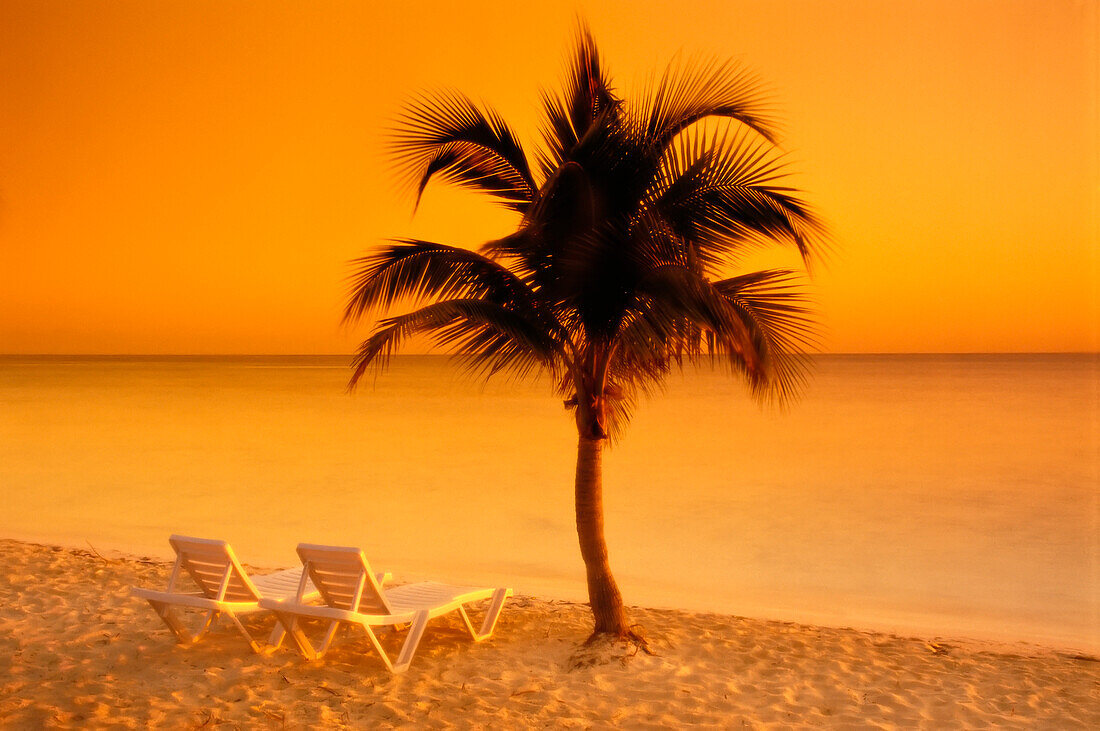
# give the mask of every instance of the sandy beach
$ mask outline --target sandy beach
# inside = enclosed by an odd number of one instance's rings
[[[171,566],[156,560],[0,540],[0,716],[10,728],[69,727],[332,727],[675,727],[687,724],[715,727],[916,727],[1100,728],[1100,661],[1028,645],[1010,646],[940,638],[924,639],[720,615],[634,608],[631,617],[642,625],[655,653],[651,656],[626,645],[582,646],[589,625],[585,605],[518,596],[506,606],[494,638],[483,644],[470,643],[455,618],[437,620],[430,628],[409,672],[391,677],[361,638],[348,638],[322,661],[308,664],[287,648],[268,655],[252,655],[235,632],[223,624],[198,645],[180,648],[147,605],[129,596],[130,586],[161,587]],[[271,618],[255,618],[253,629],[268,630]]]

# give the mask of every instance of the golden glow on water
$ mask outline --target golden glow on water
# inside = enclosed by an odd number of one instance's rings
[[[823,358],[807,400],[787,415],[759,411],[723,372],[706,370],[673,379],[666,394],[642,406],[624,440],[605,457],[606,517],[611,561],[628,603],[936,634],[1032,640],[1100,651],[1100,584],[1097,438],[1100,361],[1090,356],[841,356]],[[392,373],[350,398],[341,392],[347,375],[341,359],[69,362],[0,359],[0,479],[7,507],[0,514],[0,535],[164,555],[170,532],[227,538],[255,565],[292,565],[298,541],[363,546],[376,566],[403,578],[441,578],[460,583],[512,585],[521,592],[583,600],[585,583],[573,520],[574,425],[544,384],[470,384],[433,357],[397,358]]]
[[[1095,350],[1100,347],[1097,272],[1097,4],[1065,0],[890,2],[610,2],[498,5],[258,2],[154,4],[97,0],[0,3],[0,348],[0,352],[350,352],[357,335],[337,329],[345,262],[384,237],[412,235],[474,246],[514,224],[490,204],[434,187],[412,221],[410,199],[397,193],[383,155],[382,131],[411,93],[425,88],[456,87],[496,104],[530,146],[537,137],[537,90],[558,83],[577,8],[587,17],[624,92],[681,50],[742,59],[775,88],[799,184],[834,226],[839,252],[816,282],[832,351],[974,351]]]

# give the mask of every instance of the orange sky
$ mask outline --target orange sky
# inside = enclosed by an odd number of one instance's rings
[[[454,86],[496,105],[534,151],[539,88],[558,84],[578,11],[587,18],[623,93],[680,51],[741,58],[775,88],[799,184],[833,227],[839,251],[814,277],[827,329],[826,349],[833,352],[1099,350],[1098,219],[1098,3],[1093,0],[899,2],[594,2],[527,8],[518,3],[422,3],[412,11],[398,3],[198,2],[4,0],[0,11],[0,353],[349,353],[366,329],[343,331],[338,324],[348,260],[388,236],[414,236],[473,246],[509,230],[512,215],[473,195],[431,187],[415,220],[386,163],[381,136],[403,102],[417,90]]]

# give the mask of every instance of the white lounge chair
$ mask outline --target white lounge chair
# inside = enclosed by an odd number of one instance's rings
[[[263,649],[242,624],[239,617],[267,610],[258,606],[261,599],[276,601],[294,598],[301,603],[316,601],[320,594],[310,581],[302,582],[302,567],[251,577],[243,568],[231,546],[225,541],[173,535],[168,540],[176,554],[176,560],[165,592],[133,587],[131,595],[147,600],[161,618],[182,644],[191,644],[198,641],[212,626],[217,617],[223,614],[229,618],[248,642],[253,651],[259,653]],[[207,614],[197,634],[191,635],[175,607],[203,610]],[[199,593],[182,593],[176,589],[182,572],[186,571],[199,589]],[[273,648],[280,645],[284,636],[283,628],[277,621],[267,643]],[[382,584],[391,577],[388,573],[374,578]]]
[[[302,576],[298,595],[294,600],[278,601],[262,599],[259,606],[272,611],[292,641],[307,660],[320,659],[328,650],[341,623],[362,628],[388,669],[396,674],[408,669],[429,619],[457,610],[474,641],[479,642],[491,637],[505,601],[512,593],[511,588],[473,588],[426,581],[384,590],[375,577],[363,552],[357,548],[300,544],[297,549],[305,570]],[[372,627],[393,627],[410,623],[407,636],[395,662],[385,653]],[[304,618],[329,621],[328,629],[320,646],[315,648],[300,627],[299,620]],[[465,605],[487,599],[491,599],[479,632],[475,629]],[[324,605],[307,605],[304,601],[310,579],[320,593]]]

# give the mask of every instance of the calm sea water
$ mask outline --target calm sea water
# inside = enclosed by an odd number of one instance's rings
[[[642,404],[624,439],[605,458],[605,509],[612,564],[628,603],[923,633],[1030,641],[1090,651],[1100,650],[1100,363],[1095,355],[995,356],[832,356],[820,358],[806,397],[786,414],[760,409],[720,370],[700,369],[672,379],[664,394]],[[584,576],[573,525],[572,486],[576,440],[573,423],[544,383],[472,382],[435,356],[398,357],[389,373],[349,397],[345,358],[96,358],[0,357],[0,536],[167,556],[170,532],[229,538],[247,563],[292,566],[297,541],[363,546],[375,566],[407,579],[434,577],[455,582],[506,583],[525,593],[583,599]]]

